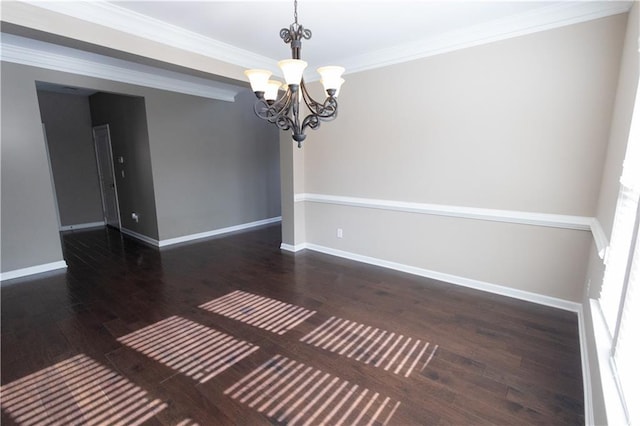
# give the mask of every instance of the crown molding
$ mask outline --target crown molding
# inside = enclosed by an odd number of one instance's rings
[[[584,2],[569,2],[552,4],[546,7],[469,27],[459,30],[448,32],[436,37],[418,40],[414,42],[348,58],[342,61],[343,66],[347,69],[347,74],[401,63],[498,41],[588,21],[628,12],[632,5],[632,1],[586,1]]]
[[[244,88],[219,83],[196,77],[109,57],[7,34],[2,34],[0,57],[3,61],[103,79],[203,97],[225,101],[234,102],[236,94]]]
[[[541,8],[485,23],[446,33],[436,37],[416,41],[340,60],[350,73],[378,68],[488,43],[614,15],[629,12],[632,1],[572,1],[553,3]],[[65,2],[45,2],[33,0],[26,0],[27,4],[158,42],[170,46],[216,59],[246,68],[262,68],[278,72],[273,66],[277,60],[242,49],[124,8],[102,0]]]
[[[275,61],[272,59],[199,34],[136,12],[103,0],[77,1],[70,2],[62,1],[55,1],[27,0],[25,3],[54,12],[130,34],[190,52],[213,58],[246,68],[261,68],[274,70]]]

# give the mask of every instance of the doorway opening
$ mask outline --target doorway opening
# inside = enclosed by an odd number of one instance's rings
[[[140,207],[135,203],[148,188],[140,188],[141,181],[138,170],[149,170],[147,123],[143,97],[100,92],[96,90],[66,86],[50,83],[36,82],[36,89],[47,150],[60,231],[80,230],[89,228],[108,227],[124,232],[126,228],[136,230],[137,221],[131,221],[131,212],[139,211]]]

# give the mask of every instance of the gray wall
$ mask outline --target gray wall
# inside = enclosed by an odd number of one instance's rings
[[[38,97],[42,121],[45,125],[52,170],[54,178],[61,225],[68,226],[99,222],[104,221],[92,132],[88,97],[68,94],[57,93],[39,90]]]
[[[280,215],[278,131],[252,115],[253,96],[248,90],[234,103],[211,100],[93,78],[2,62],[2,221],[2,272],[62,260],[53,196],[36,93],[35,81],[94,89],[98,91],[144,97],[148,137],[148,148],[138,145],[127,150],[149,149],[150,162],[144,173],[151,173],[158,220],[156,238],[167,239],[273,217]],[[149,193],[132,195],[135,197],[149,197]],[[143,151],[127,155],[145,156]],[[147,182],[144,187],[147,192],[150,186]],[[153,233],[142,229],[153,238]]]
[[[348,75],[340,97],[340,117],[308,135],[304,148],[304,188],[299,192],[372,199],[507,210],[551,214],[595,216],[626,23],[626,14],[528,35],[383,68]],[[581,303],[592,236],[584,231],[386,211],[347,206],[304,202],[305,232],[307,243],[504,287]],[[336,239],[336,228],[344,228],[344,238]]]
[[[55,262],[63,260],[49,167],[39,111],[34,78],[25,78],[23,67],[18,67],[3,62],[1,77],[2,92],[1,97],[1,232],[1,271],[5,272]]]
[[[90,96],[91,115],[93,126],[108,124],[110,133],[119,206],[121,227],[154,239],[158,239],[158,227],[154,189],[145,104],[145,98],[104,93],[98,93]],[[135,212],[139,215],[139,221],[135,222],[130,215]],[[125,161],[121,164],[117,160],[120,156]]]
[[[280,216],[280,204],[278,132],[275,127],[258,119],[253,112],[254,95],[248,90],[239,94],[233,104],[167,92],[151,91],[146,95],[149,131],[160,236],[161,240],[199,233],[263,219]]]

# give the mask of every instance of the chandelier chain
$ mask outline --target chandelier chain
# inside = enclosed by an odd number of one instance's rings
[[[294,21],[296,25],[298,25],[298,21],[297,4],[297,0],[294,0]]]

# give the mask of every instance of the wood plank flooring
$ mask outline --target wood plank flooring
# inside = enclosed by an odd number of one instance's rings
[[[108,229],[73,231],[62,234],[68,271],[5,283],[1,290],[1,387],[2,424],[147,424],[168,425],[269,424],[510,425],[537,424],[570,425],[585,424],[577,320],[576,314],[307,251],[295,254],[279,251],[280,226],[274,226],[159,250]]]

